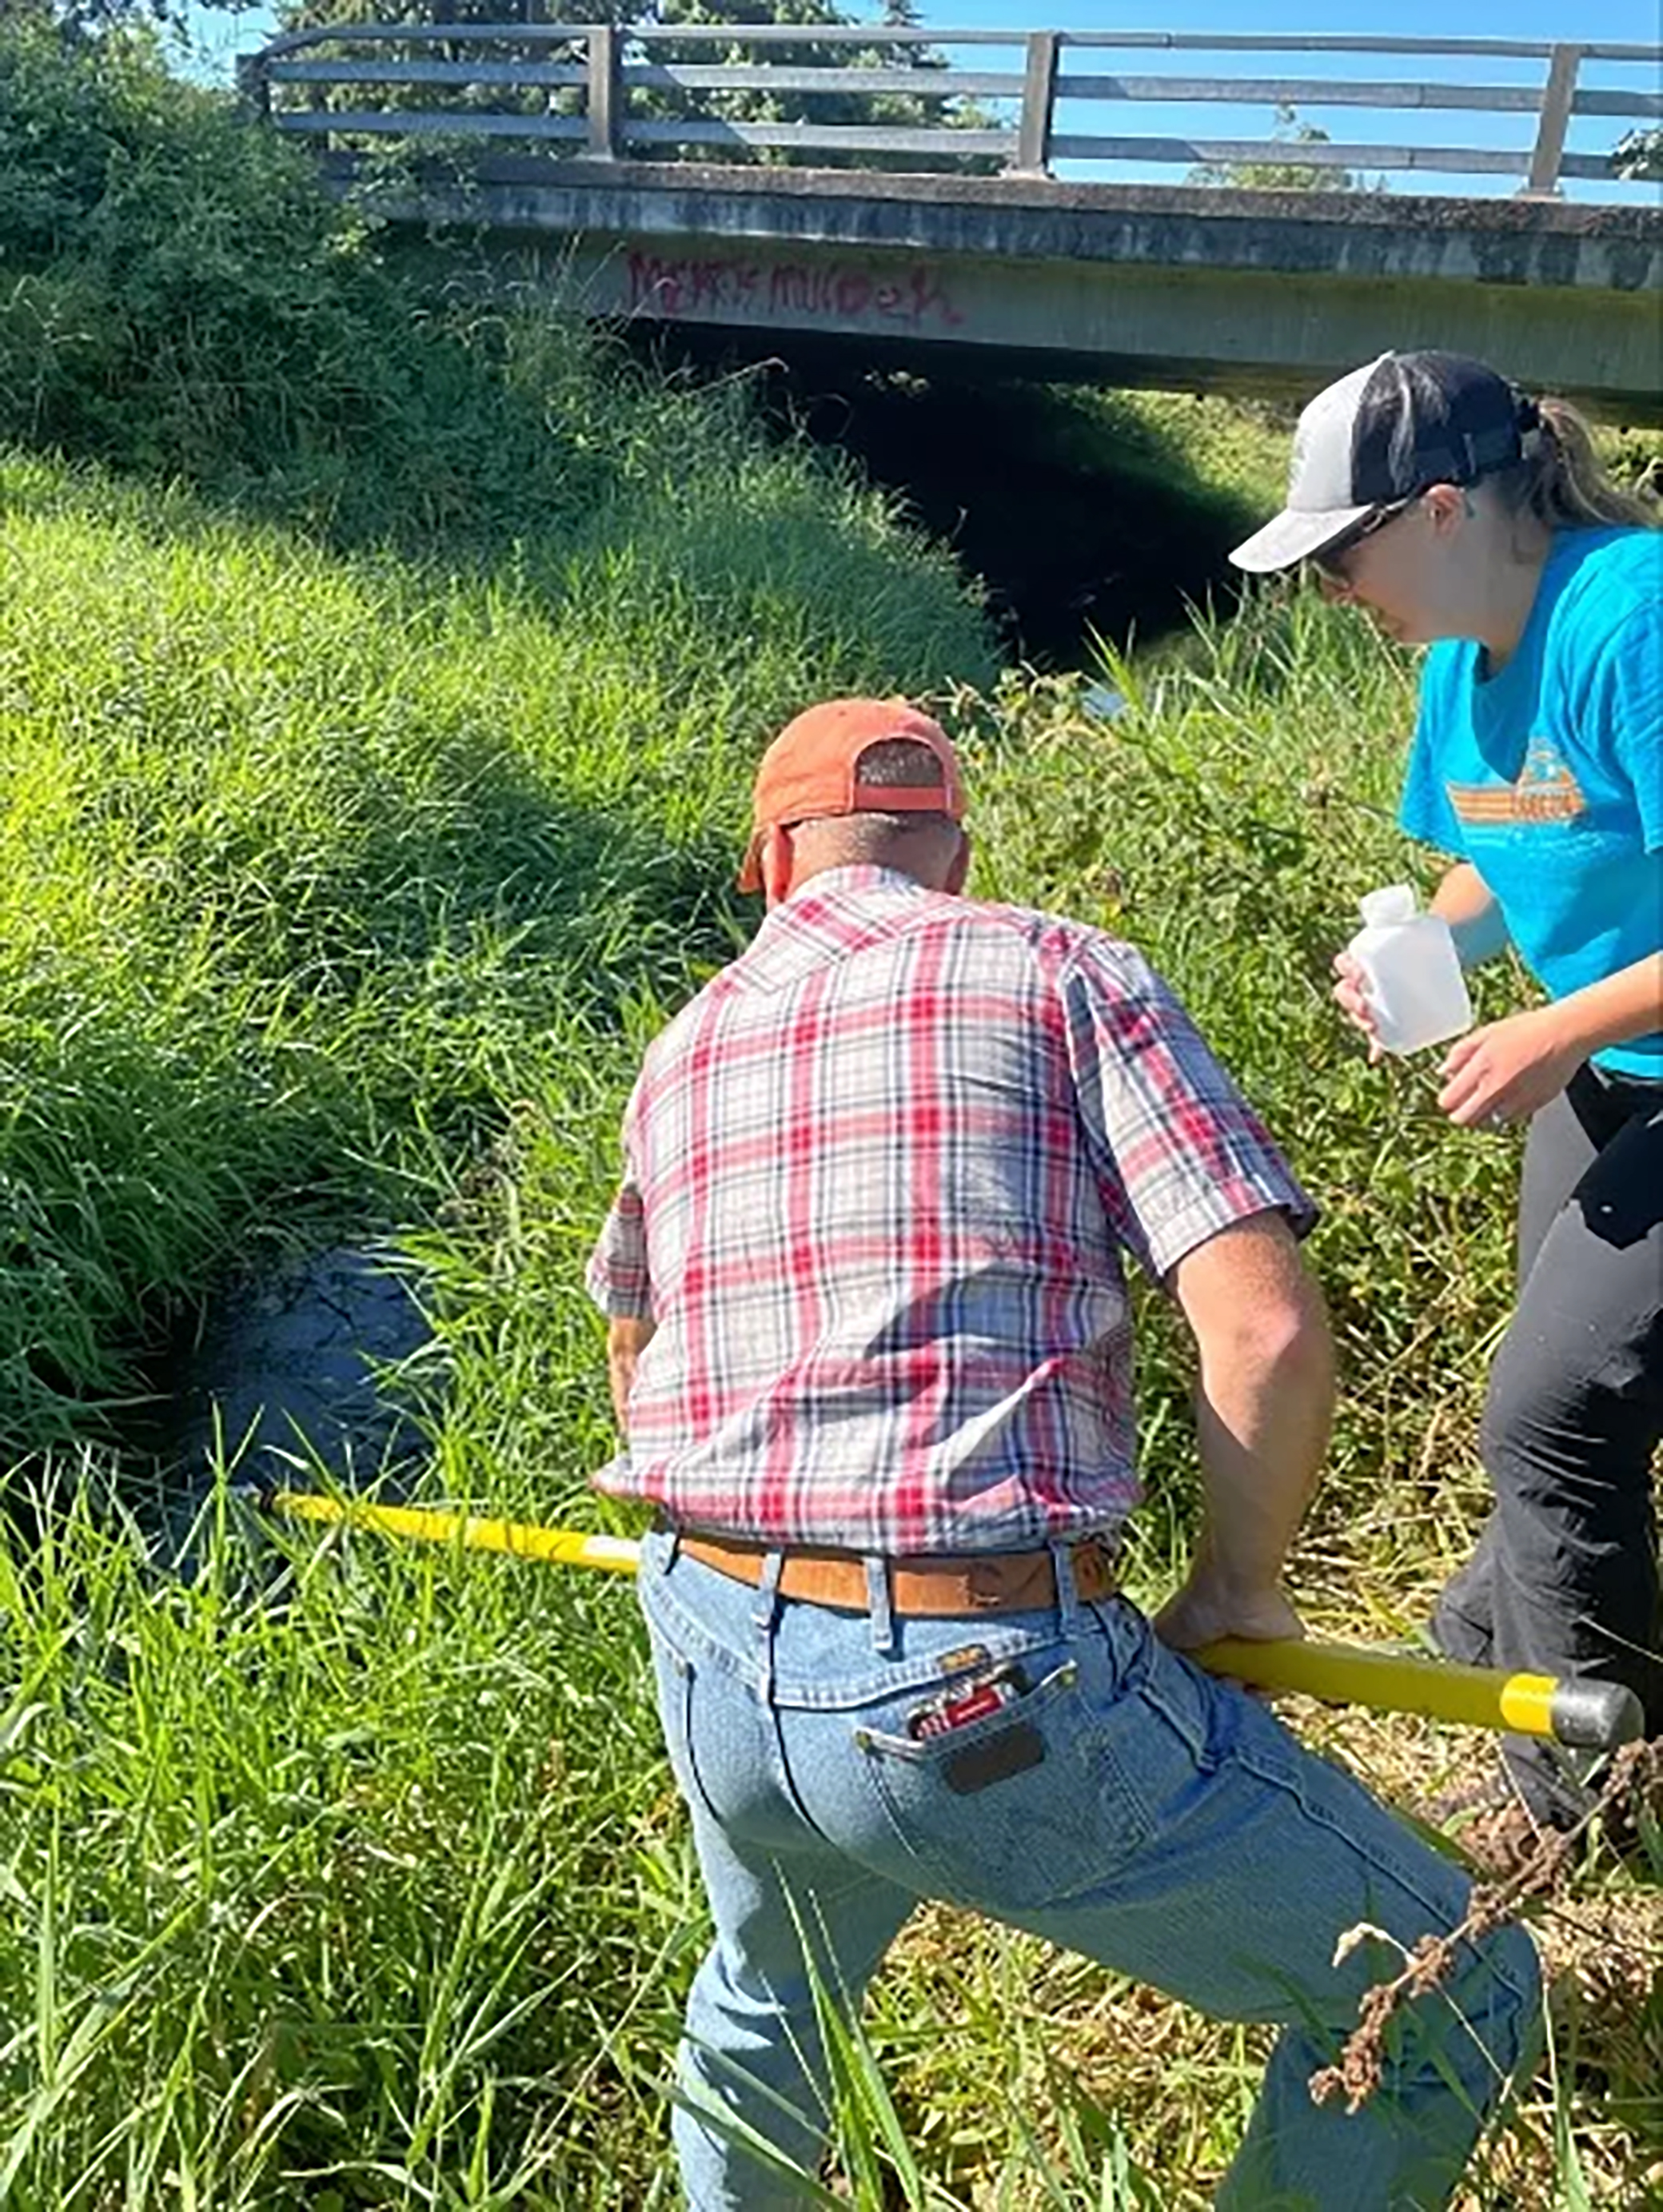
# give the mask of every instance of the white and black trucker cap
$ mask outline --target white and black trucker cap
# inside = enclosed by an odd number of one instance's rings
[[[1385,354],[1329,386],[1304,408],[1296,431],[1284,510],[1229,555],[1234,564],[1254,574],[1278,571],[1319,553],[1380,507],[1410,499],[1435,483],[1465,484],[1525,457],[1539,420],[1535,403],[1488,366],[1459,355],[1427,350]]]

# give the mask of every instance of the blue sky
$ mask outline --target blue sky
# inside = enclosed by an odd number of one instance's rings
[[[1162,0],[1155,6],[1107,4],[1106,0],[1047,0],[1039,7],[1018,0],[929,0],[923,18],[927,24],[967,27],[1154,28],[1183,31],[1279,33],[1284,31],[1340,35],[1448,36],[1655,42],[1660,35],[1655,0],[1599,0],[1599,5],[1579,10],[1563,0],[1471,0],[1455,15],[1445,0],[1396,0],[1386,21],[1377,0]]]
[[[1185,31],[1287,31],[1367,35],[1382,29],[1379,0],[1160,0],[1159,5],[1110,7],[1106,0],[1044,0],[1044,5],[1024,4],[1024,0],[926,0],[922,16],[927,27],[1089,29],[1124,25]],[[1395,0],[1389,27],[1395,35],[1410,37],[1449,35],[1539,40],[1574,38],[1599,41],[1656,41],[1660,35],[1657,0],[1599,0],[1598,6],[1580,9],[1565,0],[1469,0],[1454,20],[1447,0]],[[271,10],[255,4],[234,15],[191,2],[190,12],[197,34],[216,49],[255,46],[271,28]],[[847,13],[877,12],[850,4]],[[376,11],[367,4],[366,20]]]
[[[923,21],[932,30],[1160,28],[1167,31],[1378,35],[1382,27],[1380,0],[1160,0],[1159,6],[1130,0],[923,0]],[[1580,9],[1566,0],[1469,0],[1455,19],[1446,0],[1395,0],[1388,27],[1395,37],[1494,37],[1517,40],[1655,42],[1660,33],[1657,0],[1602,0]],[[1107,50],[1090,64],[1104,73],[1227,75],[1470,79],[1478,70],[1488,83],[1539,86],[1541,63],[1465,60],[1435,64],[1403,57],[1162,55]],[[1526,116],[1327,109],[1307,102],[1301,113],[1338,139],[1528,147],[1534,125]],[[1264,106],[1160,105],[1137,110],[1079,102],[1060,117],[1060,128],[1081,133],[1255,138],[1268,134],[1271,118]],[[228,78],[232,56],[257,46],[273,28],[270,8],[255,3],[234,14],[190,3],[196,71]],[[1606,118],[1575,120],[1569,146],[1590,152],[1605,149],[1626,126]],[[1581,82],[1640,89],[1656,77],[1587,63]],[[1510,191],[1512,179],[1427,178],[1428,189]],[[987,67],[1018,67],[1017,54],[968,48],[961,58]],[[1123,177],[1180,181],[1181,169],[1140,164],[1118,170]],[[1417,180],[1402,173],[1392,180],[1398,190],[1416,189]],[[877,9],[846,0],[851,17]],[[1619,196],[1643,197],[1656,188],[1635,187]],[[1590,188],[1572,184],[1569,196],[1584,197]]]
[[[1161,0],[1161,5],[1124,10],[1124,25],[1184,30],[1319,32],[1368,34],[1382,28],[1377,0]],[[1580,11],[1562,0],[1467,0],[1459,19],[1459,35],[1549,40],[1568,38],[1617,41],[1657,41],[1660,19],[1654,0],[1601,0],[1599,7]],[[1039,6],[1010,0],[927,0],[923,20],[929,27],[1112,28],[1115,14],[1102,0],[1047,0]],[[1390,27],[1396,36],[1453,35],[1458,30],[1446,0],[1396,0]],[[227,20],[222,11],[192,6],[192,16],[218,33]],[[250,30],[271,21],[270,11],[256,6],[241,11],[244,26]]]

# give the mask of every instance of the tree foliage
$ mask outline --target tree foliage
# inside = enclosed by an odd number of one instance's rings
[[[774,24],[812,27],[857,23],[829,0],[570,0],[552,9],[534,0],[385,0],[371,11],[358,0],[277,0],[277,16],[289,29],[374,21],[420,23],[499,23],[551,19],[571,23],[610,23],[621,27],[673,28],[679,25],[730,25],[737,30]],[[917,27],[918,19],[917,0],[884,0],[880,20],[874,30]]]
[[[866,26],[830,0],[561,0],[557,19],[575,24],[612,24],[621,31],[726,28],[731,40],[656,40],[649,58],[658,64],[741,66],[775,64],[795,70],[881,68],[897,72],[897,89],[877,94],[812,89],[739,88],[680,94],[637,86],[629,92],[629,113],[645,119],[685,119],[739,124],[958,129],[990,127],[990,118],[974,103],[928,91],[929,79],[944,70],[944,58],[922,41],[886,40],[886,32],[917,28],[917,0],[885,0],[880,21]],[[433,108],[440,100],[460,112],[576,114],[582,111],[583,94],[488,86],[436,94],[429,87],[380,88],[377,106]],[[375,11],[379,21],[500,24],[533,17],[531,0],[384,0]],[[321,28],[364,21],[362,0],[278,0],[279,17],[288,29]],[[746,31],[772,27],[868,30],[861,42],[804,40],[788,46],[746,39]],[[807,161],[824,167],[855,159],[864,168],[893,166],[883,155],[771,149],[738,155],[771,161]],[[504,42],[492,48],[492,58],[548,61],[550,47]],[[957,156],[944,149],[941,166],[975,171],[990,166],[984,158]],[[710,149],[685,149],[681,158],[712,159]]]
[[[1351,191],[1368,189],[1385,190],[1384,179],[1377,179],[1372,187],[1349,168],[1298,160],[1297,148],[1330,143],[1330,132],[1301,119],[1294,106],[1282,102],[1276,107],[1272,140],[1289,151],[1285,155],[1251,161],[1197,164],[1186,173],[1186,183],[1207,186],[1285,191]]]
[[[1663,129],[1633,129],[1615,147],[1611,159],[1617,175],[1626,182],[1663,182]]]
[[[16,24],[30,23],[54,28],[73,39],[103,32],[118,26],[145,21],[164,27],[180,27],[184,21],[184,0],[6,0],[0,12]],[[204,0],[204,4],[230,4],[232,0]]]

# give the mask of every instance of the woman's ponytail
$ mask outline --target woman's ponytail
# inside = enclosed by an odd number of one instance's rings
[[[1526,404],[1537,418],[1526,430],[1526,458],[1495,474],[1492,480],[1512,513],[1527,512],[1552,530],[1614,526],[1656,527],[1660,520],[1658,508],[1614,483],[1598,458],[1587,422],[1566,401],[1550,398]]]

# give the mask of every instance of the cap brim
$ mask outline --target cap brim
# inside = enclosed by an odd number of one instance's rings
[[[1375,502],[1328,510],[1286,509],[1231,552],[1228,557],[1234,564],[1252,574],[1268,574],[1290,568],[1319,552],[1375,511]]]

